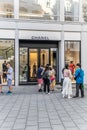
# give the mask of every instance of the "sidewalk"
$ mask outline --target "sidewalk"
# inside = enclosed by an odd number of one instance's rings
[[[87,89],[85,89],[85,96],[84,98],[70,99],[63,99],[61,93],[60,89],[58,89],[53,93],[49,95],[48,94],[38,93],[37,91],[37,87],[36,85],[34,86],[26,86],[14,87],[13,94],[11,95],[6,95],[5,92],[2,96],[0,93],[0,130],[87,130]],[[6,92],[8,87],[6,87],[8,86],[4,87],[4,91]],[[73,92],[75,93],[75,88],[73,88]]]

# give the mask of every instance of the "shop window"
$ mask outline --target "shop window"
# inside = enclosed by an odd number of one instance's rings
[[[6,75],[3,74],[4,70],[3,65],[4,62],[8,63],[6,62],[10,62],[11,65],[14,71],[14,40],[0,40],[0,71],[2,74],[2,83],[3,85],[7,84],[6,79]],[[13,85],[14,83],[14,73],[13,75]]]
[[[83,15],[83,18],[86,23],[87,21],[87,0],[85,0],[81,1],[83,2],[82,9],[83,13],[82,11]]]
[[[64,12],[65,17],[65,21],[79,21],[79,0],[65,0],[65,14]]]
[[[33,1],[29,0],[19,0],[19,17],[25,19],[33,19],[48,20],[57,20],[59,19],[60,9],[59,10],[60,6],[60,0],[31,0]]]
[[[0,0],[0,18],[13,18],[14,16],[14,0],[6,1]]]
[[[72,60],[74,64],[81,62],[80,61],[80,42],[76,41],[78,42],[72,41],[65,41],[65,63],[68,63],[69,64]]]

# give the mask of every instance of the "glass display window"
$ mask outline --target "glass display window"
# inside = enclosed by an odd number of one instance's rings
[[[7,84],[7,77],[5,73],[4,75],[4,71],[7,71],[7,69],[6,65],[8,61],[11,65],[13,69],[13,72],[15,72],[14,65],[15,64],[14,61],[14,40],[0,40],[0,72],[2,72],[2,76],[1,74],[2,80],[2,84],[5,85]],[[13,75],[13,79],[12,83],[14,84],[14,73]]]
[[[48,20],[58,20],[59,18],[60,8],[59,10],[60,6],[60,0],[30,0],[32,1],[26,0],[19,0],[19,17],[25,19],[33,19]]]
[[[65,17],[65,21],[79,21],[79,0],[65,0],[65,11],[64,15]]]
[[[74,64],[81,62],[80,61],[80,57],[81,59],[80,54],[81,52],[80,51],[81,47],[80,49],[80,42],[78,41],[65,41],[65,63],[68,63],[69,64],[72,60]]]
[[[14,0],[0,0],[0,18],[13,18],[14,16]]]

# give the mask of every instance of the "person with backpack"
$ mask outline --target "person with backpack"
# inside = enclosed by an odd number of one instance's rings
[[[43,80],[42,75],[43,77],[44,68],[41,66],[40,65],[37,71],[37,75],[38,87],[38,92],[42,92]]]
[[[81,96],[83,99],[84,95],[84,90],[83,86],[84,78],[84,72],[81,67],[81,65],[82,64],[78,63],[76,65],[76,70],[74,76],[75,81],[76,79],[76,95],[73,97],[75,98],[79,97],[79,88],[81,92]]]
[[[43,75],[44,87],[44,92],[50,94],[50,72],[49,65],[46,65]],[[47,91],[46,92],[46,90],[47,90]]]

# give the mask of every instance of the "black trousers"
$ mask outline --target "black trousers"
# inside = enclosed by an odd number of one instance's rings
[[[46,92],[46,88],[49,94],[50,88],[50,80],[48,79],[44,79],[44,92]]]
[[[81,92],[81,97],[84,97],[84,91],[83,84],[81,83],[76,83],[76,97],[80,96],[79,95],[79,88]]]

